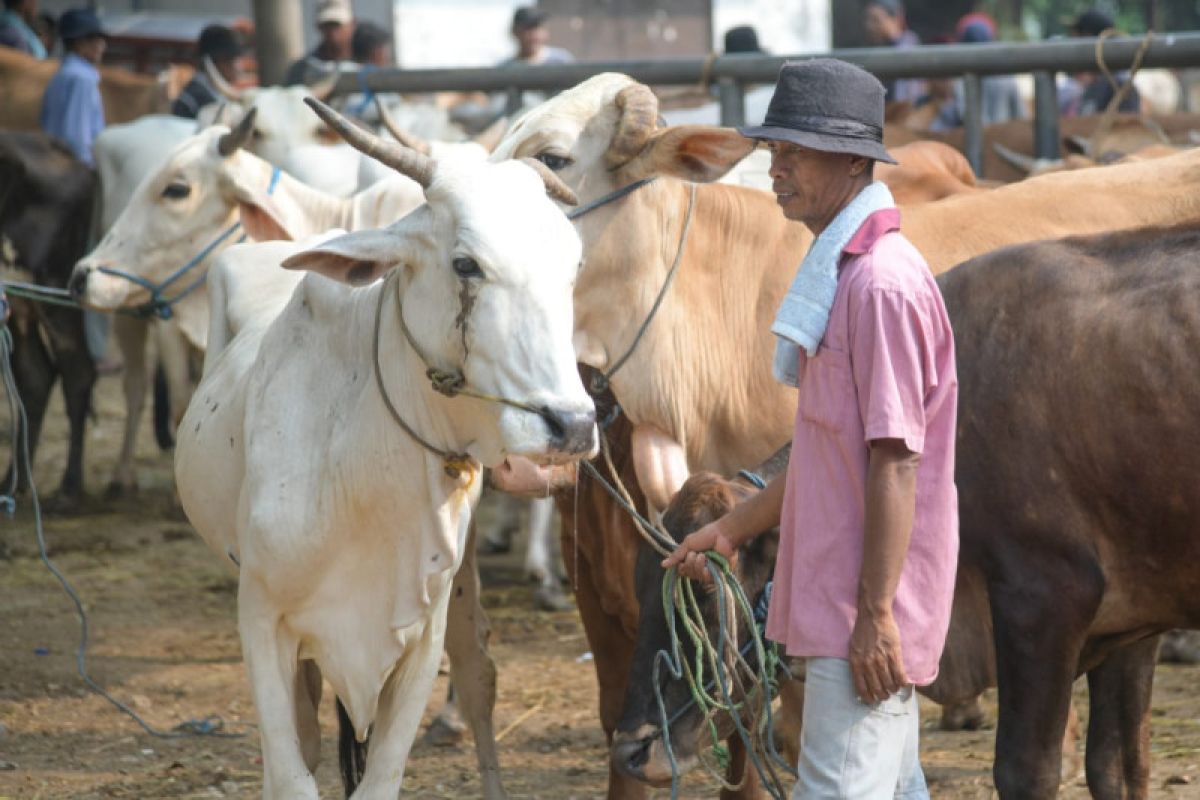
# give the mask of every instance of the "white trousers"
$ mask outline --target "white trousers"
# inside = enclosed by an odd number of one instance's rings
[[[798,779],[792,793],[792,800],[854,800],[927,799],[929,795],[919,761],[919,717],[916,693],[910,685],[881,703],[868,706],[857,700],[848,660],[832,658],[808,658],[806,662],[804,702]]]

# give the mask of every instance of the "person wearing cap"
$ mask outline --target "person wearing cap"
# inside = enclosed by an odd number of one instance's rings
[[[37,0],[4,0],[4,8],[0,15],[0,45],[16,49],[38,59],[45,59],[48,55],[47,49],[35,29],[37,22]]]
[[[311,53],[292,63],[285,72],[284,85],[299,85],[311,82],[310,75],[314,78],[325,75],[337,62],[351,60],[351,43],[354,27],[354,19],[350,0],[318,0],[315,19],[320,39],[318,44]]]
[[[543,11],[533,6],[524,6],[515,10],[510,31],[519,46],[516,54],[501,65],[521,64],[532,65],[574,63],[575,57],[565,49],[549,45],[549,32],[546,26],[548,15]]]
[[[1015,77],[1011,75],[994,75],[981,77],[981,123],[986,126],[1017,119],[1025,119],[1028,115]],[[965,90],[961,79],[956,79],[951,84],[949,99],[944,103],[930,126],[930,130],[939,131],[962,127],[965,123]],[[963,17],[956,26],[957,41],[964,44],[987,43],[995,41],[996,35],[995,23],[988,15],[976,12]]]
[[[830,58],[784,64],[763,125],[739,129],[744,136],[767,142],[772,158],[770,172],[781,213],[809,228],[816,238],[803,259],[770,331],[775,335],[774,375],[800,390],[788,472],[726,515],[688,536],[663,563],[692,579],[706,580],[705,553],[714,550],[728,559],[759,533],[779,526],[779,545],[765,634],[807,665],[796,798],[928,798],[918,755],[919,716],[914,688],[934,681],[949,624],[958,549],[957,498],[953,481],[957,383],[952,332],[941,295],[924,259],[900,231],[900,213],[885,185],[872,179],[874,162],[896,163],[882,145],[884,87],[857,67]]]
[[[905,49],[920,45],[920,40],[916,33],[907,27],[905,9],[901,0],[869,0],[864,7],[863,22],[868,39],[877,46]],[[926,95],[927,91],[924,81],[917,79],[895,79],[885,84],[887,102],[909,102],[916,103]]]
[[[172,104],[171,113],[176,116],[195,119],[201,107],[220,101],[221,97],[205,70],[204,63],[206,59],[211,61],[215,69],[229,85],[236,85],[242,77],[241,61],[245,48],[237,33],[224,25],[210,24],[202,30],[197,40],[196,71]]]
[[[1118,88],[1124,88],[1131,80],[1130,72],[1122,71],[1115,74],[1117,89],[1107,77],[1096,72],[1078,73],[1065,79],[1059,89],[1059,101],[1060,113],[1064,116],[1092,115],[1104,112],[1115,96]],[[1068,20],[1068,29],[1072,37],[1098,37],[1107,31],[1115,30],[1115,22],[1111,16],[1095,7],[1081,13],[1073,20]],[[1134,86],[1129,85],[1116,110],[1123,113],[1138,113],[1141,107],[1140,96]]]
[[[87,8],[65,11],[59,22],[59,32],[65,52],[61,66],[49,82],[43,96],[40,125],[44,131],[63,140],[79,160],[93,166],[92,144],[106,123],[99,87],[100,75],[98,70],[106,45],[105,33],[97,16]]]

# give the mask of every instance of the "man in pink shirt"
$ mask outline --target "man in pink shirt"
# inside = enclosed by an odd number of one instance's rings
[[[781,537],[766,633],[791,655],[806,658],[806,690],[796,798],[928,797],[918,758],[919,719],[914,686],[933,682],[948,628],[958,548],[957,503],[953,479],[957,386],[952,333],[940,293],[923,258],[899,231],[900,214],[884,186],[871,180],[874,161],[893,161],[882,145],[884,89],[870,74],[843,62],[828,59],[784,64],[764,125],[741,132],[769,143],[775,194],[785,216],[808,226],[816,237],[775,320],[775,377],[800,389],[789,470],[752,499],[688,537],[664,563],[695,579],[707,579],[704,552],[713,550],[732,558],[740,544],[779,524]]]

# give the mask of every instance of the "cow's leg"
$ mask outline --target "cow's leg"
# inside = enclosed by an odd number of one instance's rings
[[[32,469],[46,409],[56,376],[56,369],[34,326],[34,321],[25,326],[15,328],[13,332],[13,352],[11,360],[16,388],[25,410],[29,457],[28,468]],[[23,454],[14,449],[14,462],[11,468],[17,471],[19,488],[26,489],[30,486],[30,475],[25,468]],[[7,481],[3,489],[7,492]]]
[[[1142,800],[1148,796],[1150,771],[1149,737],[1150,733],[1149,718],[1152,685],[1159,637],[1152,637],[1125,646],[1115,651],[1102,663],[1088,673],[1090,704],[1086,752],[1086,770],[1088,787],[1096,800]]]
[[[725,777],[728,785],[739,787],[733,790],[722,787],[719,796],[723,800],[757,800],[769,796],[763,788],[756,770],[749,758],[744,744],[739,736],[734,735],[727,741],[730,757],[729,767]]]
[[[528,508],[525,573],[538,581],[539,587],[535,594],[535,605],[540,608],[553,611],[565,610],[571,607],[565,596],[559,574],[553,562],[553,527],[555,507],[553,497],[531,499]]]
[[[168,323],[158,325],[156,332],[156,339],[160,361],[166,376],[172,427],[177,427],[190,401],[194,388],[190,370],[191,346],[177,325]]]
[[[114,333],[125,367],[123,377],[123,389],[126,408],[125,423],[121,449],[108,490],[110,497],[131,493],[137,489],[135,470],[133,465],[137,433],[144,406],[147,382],[146,361],[146,339],[149,322],[141,319],[118,315],[114,321]]]
[[[306,763],[295,714],[297,706],[298,641],[287,630],[254,579],[243,569],[239,588],[238,615],[243,655],[259,720],[264,775],[263,796],[265,800],[318,799],[317,784]]]
[[[487,649],[490,632],[489,622],[480,602],[480,585],[475,551],[476,524],[472,521],[463,560],[452,585],[447,618],[445,648],[450,660],[451,681],[462,710],[472,730],[484,794],[486,800],[502,800],[506,795],[501,782],[493,723],[493,715],[496,697],[496,667]]]
[[[1103,578],[1098,569],[1090,571],[1087,555],[1067,553],[1058,560],[1047,559],[1038,569],[1026,562],[1011,570],[1020,576],[990,584],[997,661],[999,708],[994,769],[995,784],[1002,798],[1052,798],[1057,794],[1062,768],[1062,742],[1071,704],[1071,690],[1085,633],[1103,592]]]
[[[56,357],[62,382],[62,388],[69,427],[69,447],[66,467],[60,488],[60,496],[70,501],[79,498],[83,492],[83,456],[87,418],[91,408],[92,393],[97,377],[96,367],[88,352],[83,329],[82,319],[78,313],[55,315],[56,326],[62,339],[57,341]]]
[[[406,762],[420,725],[420,721],[432,690],[445,639],[447,605],[452,591],[445,591],[434,607],[421,635],[407,646],[404,655],[384,684],[371,734],[363,780],[351,796],[352,800],[395,800],[399,796]]]
[[[609,747],[621,715],[635,643],[624,631],[618,619],[604,612],[591,569],[585,558],[574,565],[574,580],[576,600],[593,657],[593,662],[599,686],[600,717]],[[649,786],[617,771],[610,759],[607,799],[612,800],[642,800],[649,797]],[[575,543],[564,533],[562,538],[564,555],[572,551]]]
[[[302,755],[309,771],[315,773],[319,762],[321,739],[321,733],[318,718],[319,705],[322,694],[322,677],[319,666],[314,660],[300,660],[296,675],[296,718]]]
[[[945,731],[978,730],[982,727],[985,720],[985,716],[977,696],[969,700],[943,705],[940,723],[940,728]]]
[[[794,768],[798,764],[801,727],[803,715],[804,682],[802,672],[794,678],[782,680],[780,684],[780,707],[774,716],[774,743],[780,757]],[[792,666],[793,674],[803,666]]]

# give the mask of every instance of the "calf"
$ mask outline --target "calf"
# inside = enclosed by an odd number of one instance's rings
[[[277,317],[242,321],[222,353],[210,364],[180,427],[175,470],[182,503],[195,527],[219,555],[239,564],[239,628],[261,729],[266,798],[314,798],[319,731],[314,710],[318,667],[344,706],[346,723],[359,741],[373,737],[354,798],[394,798],[433,681],[444,637],[451,582],[462,561],[470,512],[480,490],[480,467],[497,465],[509,452],[554,460],[577,458],[595,449],[594,411],[574,368],[570,295],[582,248],[569,223],[545,192],[565,201],[574,199],[552,174],[536,165],[443,163],[361,132],[323,107],[321,115],[353,143],[420,183],[428,203],[385,230],[348,234],[287,258],[284,267],[322,273],[305,277]],[[472,390],[507,402],[447,397],[428,384],[427,371],[435,366]],[[501,796],[497,775],[483,776],[489,796]],[[439,381],[437,386],[453,395],[459,383]]]
[[[0,132],[0,275],[19,281],[32,281],[48,287],[65,288],[73,265],[86,249],[96,183],[89,167],[77,161],[62,143],[41,133]],[[61,377],[70,430],[67,463],[59,491],[64,500],[76,500],[83,492],[83,451],[85,422],[97,373],[86,346],[82,314],[78,310],[12,298],[12,316],[8,324],[14,339],[12,362],[17,388],[26,408],[31,460],[34,456],[50,394],[55,382]],[[19,473],[22,485],[27,485],[30,475]]]

